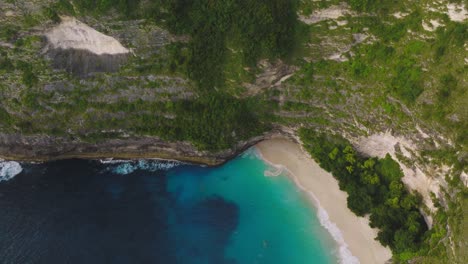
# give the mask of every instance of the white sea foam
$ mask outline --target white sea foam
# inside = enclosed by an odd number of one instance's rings
[[[337,226],[337,225],[330,220],[327,212],[321,205],[319,201],[313,193],[302,186],[296,176],[290,172],[288,173],[293,176],[294,181],[299,188],[307,193],[314,201],[318,211],[317,216],[321,225],[330,233],[332,237],[337,243],[339,247],[339,252],[338,256],[341,264],[359,264],[360,262],[357,257],[354,256],[349,249],[348,244],[344,240],[341,230]]]
[[[127,160],[115,160],[112,158],[109,158],[105,159],[100,159],[99,161],[103,164],[111,164],[124,163],[129,161]]]
[[[275,177],[280,175],[284,173],[286,169],[284,166],[280,165],[268,164],[271,165],[270,168],[264,171],[264,176],[271,177]]]
[[[339,260],[341,264],[358,264],[360,263],[359,259],[352,254],[347,243],[346,243],[344,239],[341,231],[336,224],[331,221],[328,214],[325,209],[321,206],[320,202],[316,196],[310,191],[300,184],[299,179],[289,170],[285,166],[277,164],[272,163],[264,158],[258,149],[254,149],[253,154],[263,160],[270,168],[264,172],[265,176],[271,176],[271,167],[278,169],[276,172],[280,171],[278,175],[273,176],[278,176],[284,172],[288,173],[294,181],[297,186],[311,197],[317,209],[317,216],[321,225],[327,230],[338,245],[338,254]]]
[[[178,166],[184,163],[178,161],[172,160],[162,160],[156,159],[158,160],[141,160],[137,161],[119,160],[99,160],[104,164],[113,164],[117,165],[109,168],[112,172],[117,174],[124,175],[132,173],[137,170],[155,171],[168,170],[177,166]]]
[[[349,249],[347,244],[344,240],[343,236],[340,229],[330,220],[328,214],[325,209],[321,207],[319,201],[314,197],[312,193],[308,192],[314,199],[317,204],[318,210],[318,218],[322,226],[326,228],[333,238],[339,245],[339,256],[341,264],[355,264],[360,263],[358,259],[354,256],[352,254]]]
[[[240,155],[242,158],[255,159],[261,159],[260,153],[254,148],[250,148],[241,153]]]
[[[3,181],[7,181],[11,179],[15,176],[22,172],[23,169],[19,163],[14,161],[1,161],[0,159],[0,182]]]

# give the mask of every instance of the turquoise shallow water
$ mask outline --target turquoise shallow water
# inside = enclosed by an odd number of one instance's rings
[[[238,226],[234,231],[225,250],[225,256],[235,260],[239,263],[263,263],[267,264],[280,263],[300,264],[305,263],[337,263],[337,247],[329,234],[320,224],[315,210],[304,193],[299,190],[292,180],[285,175],[270,177],[264,176],[264,171],[272,169],[256,155],[254,148],[239,157],[220,167],[195,170],[178,169],[168,172],[168,181],[169,191],[177,192],[181,203],[195,203],[214,195],[235,203],[239,209],[239,215]]]
[[[286,175],[271,177],[264,176],[265,171],[273,169],[257,157],[255,150],[251,150],[219,167],[211,168],[170,161],[151,160],[103,162],[88,160],[67,160],[38,164],[21,164],[14,162],[0,162],[0,260],[1,264],[32,263],[121,264],[145,263],[178,264],[250,264],[254,263],[275,264],[315,264],[338,263],[337,248],[329,233],[320,225],[315,210],[307,198]]]

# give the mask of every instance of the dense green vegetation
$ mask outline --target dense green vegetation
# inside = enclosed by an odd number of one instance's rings
[[[30,110],[39,113],[53,109],[54,114],[38,122],[33,118],[29,119],[14,119],[5,111],[0,108],[0,116],[6,121],[5,125],[17,127],[25,134],[45,133],[60,136],[79,137],[86,141],[94,142],[110,137],[119,137],[120,133],[114,131],[125,130],[129,134],[157,136],[170,141],[190,141],[201,150],[217,151],[229,148],[241,140],[245,140],[262,133],[270,128],[268,123],[262,122],[268,117],[267,106],[263,106],[261,111],[254,111],[254,107],[261,105],[261,101],[252,98],[248,99],[238,99],[223,93],[209,95],[198,100],[182,100],[162,102],[153,102],[138,100],[131,102],[123,100],[113,103],[100,103],[87,99],[96,91],[92,90],[84,91],[76,90],[67,95],[72,99],[70,103],[57,103],[49,104],[47,110],[41,103],[52,95],[29,91],[23,94],[19,103],[23,110]],[[76,127],[72,124],[73,120],[83,120]],[[87,128],[83,131],[83,126]]]
[[[222,88],[225,84],[226,57],[233,52],[242,54],[242,63],[237,67],[255,67],[258,59],[263,58],[274,59],[279,58],[286,59],[292,53],[295,43],[295,33],[297,21],[295,1],[272,0],[266,1],[251,0],[241,1],[205,1],[201,0],[193,1],[171,1],[167,6],[168,11],[164,17],[166,24],[172,32],[180,34],[189,34],[191,38],[187,60],[188,64],[187,72],[189,77],[195,80],[200,89],[206,91],[216,88]]]
[[[297,22],[295,1],[283,1],[279,0],[269,1],[188,1],[178,0],[158,2],[166,8],[168,12],[159,12],[153,17],[157,20],[163,20],[166,26],[173,32],[177,34],[188,34],[191,38],[188,45],[176,44],[170,45],[168,50],[171,58],[170,71],[176,71],[183,72],[194,81],[201,97],[198,101],[173,102],[176,128],[172,128],[170,135],[175,139],[192,141],[199,147],[203,149],[222,149],[233,145],[236,141],[256,135],[264,131],[267,126],[258,121],[258,117],[265,109],[254,114],[253,100],[236,99],[223,91],[227,77],[234,71],[239,71],[243,75],[250,75],[242,68],[247,67],[255,68],[258,60],[264,58],[273,60],[278,58],[286,59],[293,53],[296,26]],[[241,54],[239,63],[234,65],[228,65],[228,59],[235,53]]]
[[[257,116],[253,114],[254,107],[258,107],[258,101],[246,100],[239,100],[226,95],[209,96],[198,101],[187,101],[176,105],[176,120],[178,136],[181,140],[190,140],[195,143],[201,149],[225,149],[231,146],[240,140],[249,138],[265,131],[269,127],[260,123]]]
[[[2,122],[1,121],[0,126],[10,126],[12,122],[12,119],[10,115],[2,108],[0,108],[0,119]]]
[[[14,69],[14,65],[13,65],[11,60],[6,52],[0,52],[0,71],[5,70],[3,71],[9,72],[7,71],[11,71]]]
[[[451,132],[455,135],[456,142],[464,143],[468,142],[468,130],[465,128],[468,127],[468,105],[463,103],[468,98],[468,89],[466,89],[466,85],[463,81],[466,70],[466,66],[460,69],[454,68],[452,60],[449,58],[459,55],[453,54],[454,49],[464,50],[463,46],[468,40],[468,24],[454,23],[450,23],[444,28],[436,30],[436,38],[431,47],[432,55],[435,63],[445,70],[438,72],[435,84],[436,92],[433,104],[424,104],[423,117],[428,120],[434,121],[447,127],[450,127]],[[459,120],[456,122],[449,116],[458,116]]]
[[[367,27],[379,40],[371,44],[357,46],[352,49],[356,54],[349,62],[349,75],[358,81],[377,89],[384,88],[385,93],[402,101],[406,106],[410,106],[421,119],[427,121],[436,126],[442,125],[453,136],[454,140],[462,145],[467,141],[468,135],[466,128],[468,120],[468,108],[461,102],[467,99],[467,89],[461,89],[467,82],[459,76],[463,76],[466,69],[460,56],[464,53],[463,44],[468,40],[468,25],[464,23],[459,23],[444,19],[445,26],[437,28],[429,40],[416,39],[412,34],[422,35],[425,31],[420,27],[424,17],[417,6],[414,11],[406,16],[391,23],[383,16],[379,19],[364,16],[356,19],[357,24],[353,25],[354,30],[359,31],[361,27]],[[335,64],[329,64],[323,72],[336,72],[343,77],[342,68]],[[391,106],[387,103],[381,104],[388,114],[397,114],[395,106]],[[369,97],[376,101],[375,94]]]
[[[433,225],[426,239],[427,251],[416,259],[416,263],[430,264],[437,263],[449,264],[456,263],[467,263],[468,259],[468,254],[466,247],[468,240],[468,221],[466,221],[468,214],[468,188],[464,186],[459,175],[456,174],[451,177],[447,175],[446,180],[450,188],[449,191],[443,189],[444,198],[442,202],[433,195],[433,201],[438,210],[433,217]],[[451,244],[448,246],[442,242],[447,240],[448,237]]]
[[[26,86],[30,88],[34,86],[38,83],[38,79],[36,75],[34,74],[32,66],[26,62],[22,61],[19,61],[17,67],[22,70],[22,81]]]
[[[398,164],[388,154],[384,159],[370,158],[363,157],[356,153],[350,143],[339,137],[317,133],[311,130],[301,129],[300,136],[306,149],[319,163],[321,167],[330,172],[339,182],[340,188],[348,193],[348,207],[359,216],[370,214],[370,226],[379,228],[377,239],[384,245],[388,245],[395,254],[397,259],[406,260],[412,258],[422,248],[427,227],[422,216],[419,212],[421,198],[408,192],[401,181],[403,174]]]
[[[73,5],[70,0],[58,0],[57,2],[53,3],[50,7],[46,9],[46,14],[49,18],[55,22],[59,22],[58,13],[74,15],[79,12],[90,14],[104,14],[112,10],[117,12],[127,18],[131,18],[136,16],[136,13],[139,9],[140,0],[87,0],[73,1]]]
[[[384,3],[386,1],[372,0],[348,0],[349,5],[355,10],[360,11],[372,11],[380,5]]]
[[[3,40],[10,41],[14,39],[14,38],[17,34],[18,27],[11,25],[5,25],[7,26],[2,26],[0,29],[0,39],[5,39]]]
[[[35,20],[44,18],[56,23],[60,20],[59,15],[90,15],[95,16],[116,14],[123,19],[142,18],[164,25],[176,34],[187,34],[191,37],[189,43],[175,43],[165,46],[163,59],[158,58],[159,54],[148,59],[134,58],[135,66],[128,68],[136,75],[155,74],[174,75],[188,77],[195,82],[197,100],[170,100],[164,103],[139,100],[132,102],[122,100],[116,103],[97,103],[92,101],[92,94],[100,91],[95,89],[82,92],[79,87],[74,91],[64,95],[67,102],[59,103],[45,103],[55,95],[36,92],[42,69],[39,65],[33,65],[21,60],[11,61],[8,53],[2,51],[0,58],[0,71],[11,71],[16,69],[17,77],[28,89],[24,89],[7,110],[17,107],[39,114],[47,113],[50,109],[45,109],[43,105],[48,105],[53,111],[39,122],[27,115],[20,117],[15,114],[7,125],[9,129],[19,129],[24,134],[45,133],[56,135],[78,137],[91,142],[111,137],[118,137],[122,133],[115,132],[123,129],[129,134],[158,136],[168,140],[192,141],[199,149],[215,151],[228,148],[240,141],[262,133],[269,127],[267,113],[267,108],[260,110],[253,108],[261,103],[257,98],[236,98],[223,90],[227,76],[236,71],[251,76],[243,67],[254,67],[260,58],[286,58],[292,51],[296,19],[295,5],[293,1],[221,1],[214,2],[200,1],[151,1],[147,2],[120,0],[87,0],[79,1],[59,0],[44,9],[41,17],[31,17]],[[2,27],[0,37],[9,40],[16,36],[16,27]],[[29,48],[28,43],[20,37],[15,44],[21,52]],[[239,58],[239,63],[227,65],[227,60],[235,56]],[[72,125],[76,119],[82,120],[84,128]],[[68,76],[74,85],[81,87],[72,76]],[[122,88],[115,84],[115,89],[126,89],[125,84]],[[158,84],[154,82],[153,89],[158,89]],[[121,119],[123,112],[127,118]],[[4,115],[10,117],[5,110]]]

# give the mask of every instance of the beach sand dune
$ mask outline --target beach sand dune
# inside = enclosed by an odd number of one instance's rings
[[[283,166],[287,169],[288,173],[303,190],[309,193],[311,200],[318,209],[320,218],[320,208],[324,209],[330,218],[326,227],[340,246],[341,263],[355,263],[357,258],[361,264],[371,264],[384,263],[391,258],[391,250],[387,247],[383,247],[375,238],[378,230],[370,228],[368,219],[363,217],[356,216],[347,206],[347,194],[339,189],[337,180],[329,173],[324,170],[301,149],[300,145],[285,139],[270,139],[262,142],[256,145],[263,159],[274,166]],[[351,252],[352,256],[346,257],[346,252],[343,251]]]

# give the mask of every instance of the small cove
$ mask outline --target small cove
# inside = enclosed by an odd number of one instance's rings
[[[265,176],[265,171],[271,171],[270,166],[258,158],[253,148],[243,154],[219,167],[206,167],[169,161],[152,160],[103,162],[88,160],[67,160],[36,164],[22,164],[23,171],[12,179],[0,183],[0,241],[0,255],[5,263],[48,263],[57,262],[78,263],[287,263],[338,263],[336,245],[325,229],[321,226],[315,210],[305,196],[288,177],[282,174],[274,177]]]

